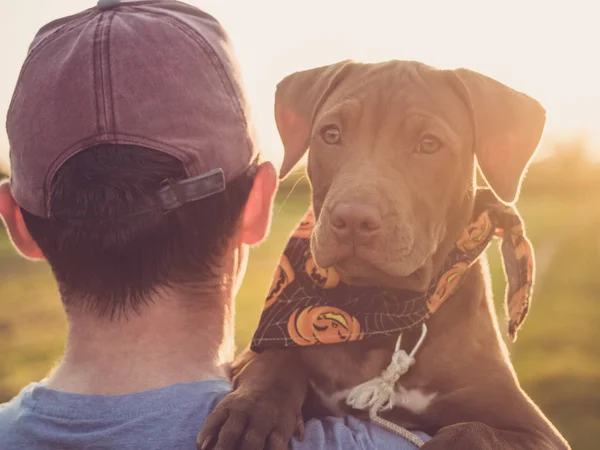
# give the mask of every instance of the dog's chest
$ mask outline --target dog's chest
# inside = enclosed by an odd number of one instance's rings
[[[431,404],[437,395],[437,392],[426,392],[425,390],[417,388],[404,388],[401,384],[397,384],[395,393],[393,397],[394,408],[401,408],[415,415],[420,415],[424,413]],[[331,414],[339,416],[346,415],[350,412],[350,408],[346,404],[346,400],[352,389],[345,389],[331,393],[328,393],[323,390],[315,383],[311,381],[311,386],[314,392],[321,403]]]
[[[378,339],[371,342],[355,342],[348,346],[343,345],[323,346],[313,348],[303,354],[304,359],[310,369],[312,390],[314,394],[313,401],[320,403],[318,410],[325,409],[328,414],[345,415],[349,413],[350,409],[346,404],[347,396],[353,388],[380,375],[390,362],[395,342],[395,337]],[[420,383],[415,383],[414,377],[403,377],[397,385],[392,399],[395,409],[402,409],[410,412],[412,416],[423,414],[434,400],[438,393],[430,391]]]

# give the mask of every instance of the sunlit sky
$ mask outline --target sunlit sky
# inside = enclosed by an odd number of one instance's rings
[[[229,31],[241,66],[264,153],[276,162],[280,162],[282,149],[273,118],[273,94],[276,83],[291,72],[348,58],[364,61],[378,61],[390,59],[413,59],[443,68],[466,67],[495,78],[538,99],[548,109],[548,121],[542,148],[554,139],[564,139],[576,135],[585,136],[596,149],[595,157],[600,157],[600,27],[600,4],[593,0],[572,0],[568,2],[521,0],[488,1],[482,0],[423,1],[383,0],[354,1],[324,0],[192,0],[188,2],[215,15]],[[15,83],[28,46],[37,30],[45,23],[57,17],[77,12],[95,4],[85,0],[0,0],[0,116],[5,117]],[[0,164],[8,161],[8,141],[4,129],[0,130]]]

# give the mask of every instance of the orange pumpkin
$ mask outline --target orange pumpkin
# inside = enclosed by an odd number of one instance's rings
[[[353,341],[362,339],[363,335],[360,324],[357,319],[346,312],[338,308],[329,306],[310,306],[302,310],[296,309],[291,315],[288,322],[288,332],[291,338],[297,345],[304,346],[308,346],[318,344],[326,344],[339,343]]]
[[[281,259],[277,268],[265,302],[265,310],[269,308],[277,299],[285,288],[296,278],[292,267],[286,255],[282,255]]]
[[[464,230],[456,245],[458,249],[464,252],[471,250],[477,247],[489,236],[493,229],[492,224],[487,211],[485,211],[473,222]]]
[[[331,289],[337,286],[339,282],[339,276],[335,269],[333,268],[324,269],[318,266],[317,265],[312,257],[309,257],[305,265],[305,270],[310,279],[319,287],[325,289]]]
[[[451,267],[441,278],[437,286],[435,291],[427,301],[427,303],[429,314],[433,314],[455,291],[459,283],[469,266],[469,264],[465,262],[458,262]]]

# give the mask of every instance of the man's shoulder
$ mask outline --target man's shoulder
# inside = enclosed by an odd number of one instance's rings
[[[36,387],[37,383],[31,383],[23,388],[17,395],[10,400],[4,403],[0,403],[0,431],[5,423],[9,423],[12,417],[17,416],[23,407],[26,400],[30,395],[33,389]]]
[[[19,426],[19,422],[24,419],[23,412],[27,408],[23,405],[27,403],[27,399],[36,384],[32,383],[24,388],[13,398],[7,402],[0,404],[0,448],[17,448],[7,445],[11,444],[14,437],[14,430]]]
[[[145,449],[177,448],[195,450],[196,437],[209,413],[230,390],[230,384],[222,379],[204,382],[189,383],[128,395],[110,396],[73,394],[50,390],[38,384],[30,385],[9,402],[0,406],[0,448],[27,448],[31,450],[56,450],[66,448],[101,448],[138,449],[140,442],[146,442]]]

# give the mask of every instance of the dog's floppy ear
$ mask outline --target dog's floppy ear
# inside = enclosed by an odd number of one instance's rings
[[[283,143],[285,152],[279,178],[284,178],[302,157],[308,148],[313,120],[319,108],[328,96],[343,79],[349,68],[353,63],[349,59],[335,64],[298,72],[292,74],[283,79],[277,86],[275,97],[275,118],[279,133]]]
[[[534,99],[484,75],[465,69],[452,70],[467,97],[467,101],[470,107],[475,129],[475,150],[479,166],[484,177],[499,198],[508,204],[516,199],[524,172],[539,143],[545,124],[545,109]]]

